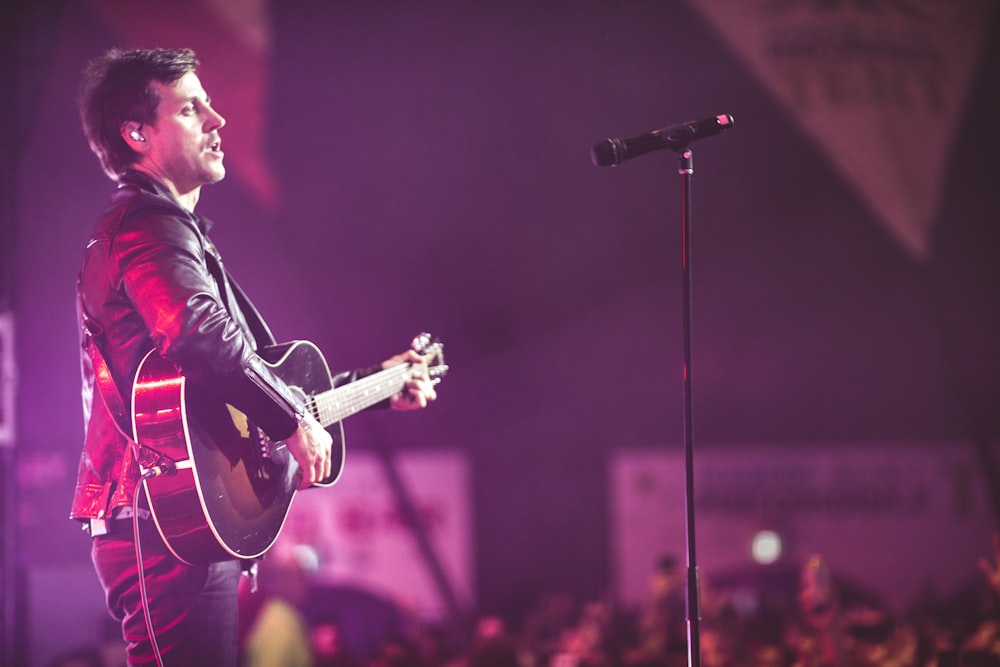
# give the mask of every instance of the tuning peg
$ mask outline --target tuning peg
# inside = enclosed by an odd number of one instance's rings
[[[434,337],[429,332],[422,332],[413,338],[410,347],[419,354],[425,354],[427,350],[435,341]]]

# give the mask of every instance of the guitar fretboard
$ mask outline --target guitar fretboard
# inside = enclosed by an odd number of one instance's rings
[[[400,364],[342,386],[317,394],[306,405],[317,420],[325,427],[340,421],[390,397],[402,390],[406,383],[412,376],[412,366],[408,364]]]

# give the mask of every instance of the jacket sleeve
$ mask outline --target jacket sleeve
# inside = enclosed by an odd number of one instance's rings
[[[125,216],[114,238],[111,249],[112,268],[124,291],[145,323],[158,352],[176,365],[186,378],[199,384],[246,413],[272,438],[282,439],[294,432],[301,405],[285,384],[269,370],[257,354],[254,345],[226,306],[224,288],[210,272],[205,238],[194,221],[169,208],[154,205],[138,207]]]

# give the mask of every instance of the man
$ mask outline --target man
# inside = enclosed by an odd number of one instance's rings
[[[331,475],[331,437],[260,358],[257,350],[273,341],[264,321],[224,270],[219,254],[207,236],[210,223],[195,213],[202,186],[223,180],[225,169],[220,132],[226,121],[214,108],[196,73],[198,61],[191,50],[111,50],[85,69],[80,102],[83,127],[91,147],[118,188],[85,250],[79,282],[80,316],[84,331],[83,392],[86,434],[71,517],[85,522],[93,539],[92,557],[112,614],[122,622],[130,664],[194,665],[236,665],[237,593],[241,562],[234,560],[202,565],[186,565],[171,554],[142,508],[135,510],[140,540],[133,533],[132,506],[141,482],[134,444],[122,424],[130,383],[145,354],[153,348],[176,366],[190,382],[207,387],[251,418],[273,441],[283,441],[301,469],[300,490]],[[401,363],[413,364],[413,379],[388,403],[397,410],[422,408],[437,397],[423,358],[411,350],[386,360],[378,367],[336,377],[338,384]],[[138,575],[136,542],[140,542],[144,578]],[[143,604],[150,606],[148,624]]]

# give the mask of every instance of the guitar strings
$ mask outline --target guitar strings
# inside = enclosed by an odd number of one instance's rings
[[[330,389],[315,395],[306,402],[306,407],[322,424],[327,425],[338,421],[397,393],[405,383],[404,379],[410,372],[412,367],[406,364],[402,364],[343,386]],[[344,395],[343,398],[337,396],[338,392]]]

